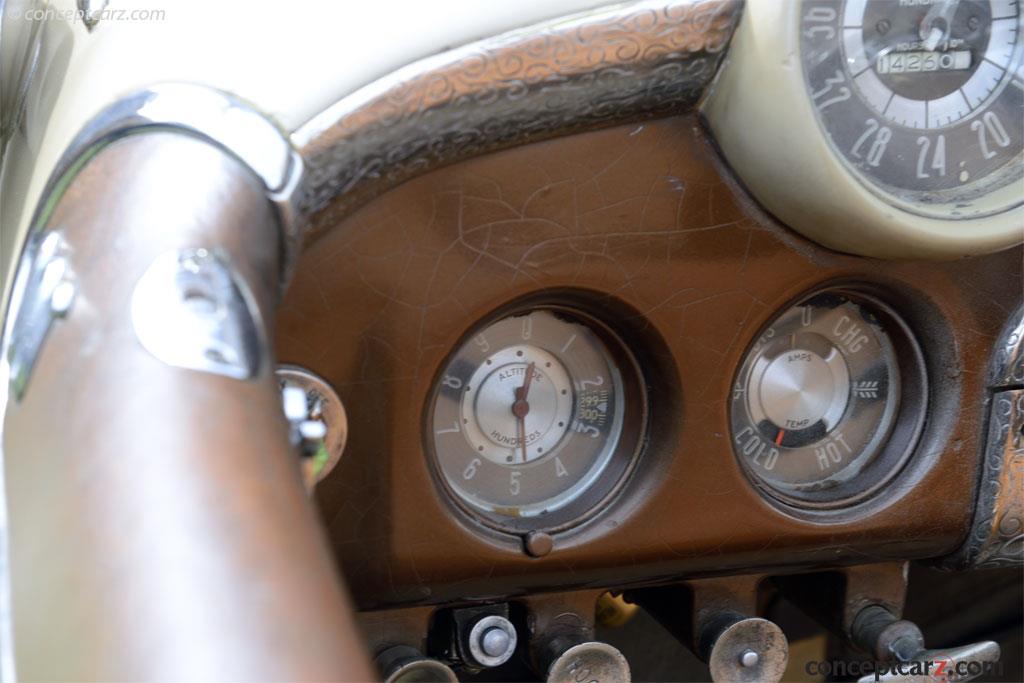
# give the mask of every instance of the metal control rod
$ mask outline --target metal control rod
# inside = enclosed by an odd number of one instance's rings
[[[282,238],[278,219],[256,174],[222,149],[184,133],[150,132],[124,137],[106,146],[74,175],[40,234],[61,266],[50,270],[60,286],[47,281],[44,263],[10,351],[17,370],[3,425],[15,659],[18,677],[27,680],[371,680],[375,678],[355,631],[350,604],[324,544],[289,442],[268,339],[279,285]]]

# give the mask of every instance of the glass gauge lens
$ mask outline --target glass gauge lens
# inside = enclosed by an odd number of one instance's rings
[[[769,492],[786,500],[823,504],[852,499],[880,482],[878,474],[864,476],[886,447],[901,405],[901,371],[896,348],[872,301],[855,299],[840,292],[822,292],[783,312],[772,322],[747,353],[734,386],[731,411],[733,450],[750,476]]]
[[[616,487],[635,456],[645,409],[634,364],[615,336],[594,320],[570,311],[552,308],[507,317],[478,330],[454,353],[438,379],[433,398],[429,442],[443,481],[458,503],[499,526],[516,530],[559,527],[591,510]]]
[[[969,217],[1000,211],[1021,203],[1022,153],[1024,122],[1024,74],[1021,69],[1022,49],[1020,6],[1015,0],[844,0],[804,0],[800,16],[801,57],[810,98],[833,149],[871,186],[924,209],[944,204],[945,218]],[[963,204],[1001,189],[1005,189],[993,203]]]

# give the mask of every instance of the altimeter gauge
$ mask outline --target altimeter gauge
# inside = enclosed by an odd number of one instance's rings
[[[616,336],[592,318],[570,310],[553,307],[535,309],[502,318],[474,332],[450,358],[436,382],[429,421],[428,443],[444,485],[456,502],[482,520],[505,530],[559,529],[593,512],[616,488],[636,457],[646,410],[635,363]]]

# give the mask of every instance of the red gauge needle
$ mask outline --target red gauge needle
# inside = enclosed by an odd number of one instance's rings
[[[523,462],[527,462],[527,453],[525,419],[530,409],[527,399],[535,366],[535,363],[531,362],[526,369],[526,374],[523,385],[515,389],[515,401],[512,407],[513,414],[518,420],[517,427]]]

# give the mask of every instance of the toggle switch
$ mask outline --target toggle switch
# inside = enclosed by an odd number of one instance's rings
[[[963,646],[938,649],[926,649],[923,635],[918,626],[912,622],[898,619],[887,609],[879,605],[871,605],[858,612],[851,628],[851,636],[854,644],[872,655],[876,661],[903,664],[919,663],[930,668],[935,675],[920,675],[911,667],[905,667],[903,672],[896,670],[877,677],[873,674],[860,679],[858,683],[868,683],[874,681],[918,681],[937,680],[962,682],[972,680],[989,671],[992,664],[999,660],[1001,653],[999,645],[992,641],[983,641]]]

